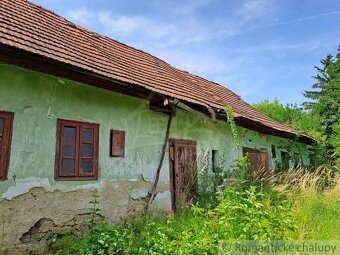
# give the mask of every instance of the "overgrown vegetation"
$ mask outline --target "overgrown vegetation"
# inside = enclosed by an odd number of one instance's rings
[[[264,177],[251,176],[227,186],[221,191],[214,194],[218,202],[213,206],[193,205],[189,210],[161,216],[147,215],[119,224],[100,224],[90,232],[80,237],[70,236],[63,236],[56,239],[50,246],[50,254],[191,254],[217,254],[219,240],[279,240],[296,239],[300,240],[309,239],[319,240],[328,239],[340,239],[340,182],[339,173],[327,167],[312,171],[302,168]]]
[[[281,194],[285,194],[288,200],[292,202],[291,210],[296,223],[297,229],[291,233],[290,238],[300,240],[340,240],[340,175],[338,167],[320,166],[318,168],[310,170],[304,168],[292,169],[287,172],[276,174],[268,177],[262,181]]]

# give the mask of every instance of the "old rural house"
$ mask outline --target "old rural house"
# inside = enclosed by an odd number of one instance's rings
[[[295,164],[287,156],[287,146],[295,152],[304,164],[309,164],[307,145],[314,141],[308,136],[297,136],[295,130],[269,118],[258,112],[238,96],[225,87],[178,69],[151,55],[80,27],[52,12],[24,0],[1,0],[0,5],[0,236],[0,246],[4,250],[27,248],[45,238],[50,231],[59,232],[76,230],[87,215],[93,189],[99,189],[101,213],[109,221],[118,221],[138,211],[151,190],[161,158],[165,139],[165,153],[156,194],[151,207],[155,210],[166,210],[175,207],[177,203],[187,199],[185,187],[194,165],[199,171],[203,166],[228,168],[243,153],[249,153],[253,169],[263,168],[270,172],[278,163]],[[237,147],[229,125],[226,121],[225,105],[232,107],[242,146]]]

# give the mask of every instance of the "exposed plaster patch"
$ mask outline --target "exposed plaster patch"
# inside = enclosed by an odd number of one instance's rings
[[[136,200],[141,199],[147,197],[149,193],[147,188],[146,190],[145,188],[143,189],[133,189],[128,192],[130,198]]]
[[[144,177],[143,174],[141,174],[139,175],[137,180],[140,181],[142,181],[147,182]]]
[[[158,195],[156,195],[154,200],[155,202],[163,200],[168,200],[170,197],[170,192],[168,191],[164,192],[160,192],[156,194]]]
[[[58,82],[63,83],[65,83],[60,80],[57,80],[53,86],[52,91],[51,89],[50,97],[48,101],[48,108],[47,117],[51,119],[55,119],[56,117],[55,115],[51,113],[51,107],[53,103],[54,96],[58,83]]]
[[[25,106],[24,109],[24,113],[26,113],[29,109],[33,107],[34,106]]]
[[[57,190],[59,190],[64,192],[68,192],[73,191],[86,189],[87,190],[93,190],[95,189],[100,190],[102,186],[102,185],[105,181],[102,180],[102,181],[96,183],[92,183],[75,186],[67,186],[63,184],[57,183],[46,190],[52,191]]]
[[[52,185],[47,178],[32,177],[28,177],[23,179],[15,179],[15,186],[9,187],[7,191],[2,194],[1,198],[10,200],[16,197],[24,194],[29,192],[32,188],[41,187],[50,192],[57,190],[64,192],[69,192],[79,190],[95,190],[93,189],[102,190],[106,183],[110,183],[112,186],[117,187],[121,184],[118,183],[129,181],[127,182],[141,182],[150,183],[144,180],[142,174],[137,179],[121,179],[101,180],[100,182],[84,184],[75,186],[68,186],[64,184],[58,182]]]
[[[56,116],[50,113],[51,109],[50,105],[48,108],[47,118],[48,117],[50,119],[56,119]]]
[[[170,200],[171,202],[171,196],[170,191],[164,191],[166,192],[161,192],[157,193],[151,205],[150,204],[150,209],[153,211],[157,212],[158,211],[164,211],[164,209],[170,209],[171,207]]]
[[[80,233],[84,227],[87,227],[86,220],[90,217],[91,199],[91,190],[96,189],[99,191],[99,199],[100,217],[105,218],[108,223],[124,221],[127,217],[135,217],[144,212],[147,201],[144,197],[150,188],[151,183],[141,180],[136,181],[108,180],[76,186],[67,186],[69,183],[62,182],[53,184],[46,179],[41,179],[37,177],[32,177],[24,179],[18,179],[14,187],[10,188],[4,195],[13,199],[0,199],[0,214],[4,217],[0,219],[0,253],[5,250],[5,254],[23,254],[28,250],[34,251],[40,247],[46,247],[46,240],[53,234]],[[164,191],[168,190],[168,185],[163,182],[159,183],[158,191],[162,193],[156,197],[157,207],[164,211],[169,208],[170,202],[163,199],[167,197]],[[13,224],[13,222],[20,222],[20,224]],[[161,209],[161,204],[166,205]]]
[[[2,194],[2,198],[10,200],[25,193],[29,192],[31,188],[38,187],[44,187],[46,188],[51,186],[48,179],[47,178],[29,177],[28,178],[22,179],[16,179],[15,184],[15,186],[9,187],[7,191],[6,192]]]
[[[55,227],[56,226],[53,220],[45,218],[42,218],[33,225],[30,229],[30,230],[23,234],[19,241],[22,243],[34,243],[38,241],[38,242],[45,238],[46,234],[51,231],[51,229]]]

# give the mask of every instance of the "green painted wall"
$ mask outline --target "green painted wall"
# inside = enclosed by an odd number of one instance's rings
[[[242,139],[242,143],[244,147],[259,149],[267,149],[271,156],[272,145],[274,145],[276,153],[276,158],[272,158],[272,165],[274,169],[277,164],[277,162],[281,162],[281,151],[287,152],[291,154],[298,153],[300,154],[304,165],[310,165],[309,157],[308,146],[302,143],[280,137],[264,135],[257,132],[241,128],[239,132]],[[294,165],[294,161],[290,160],[289,164],[292,168]]]
[[[59,78],[3,64],[0,64],[0,110],[11,111],[15,113],[11,157],[8,176],[8,181],[0,182],[0,194],[2,194],[15,184],[16,180],[37,177],[54,184],[54,172],[56,137],[56,122],[57,118],[100,123],[99,148],[100,179],[137,179],[141,173],[146,180],[153,180],[159,160],[167,122],[167,115],[153,112],[149,110],[147,101]],[[178,110],[169,137],[196,140],[199,160],[198,166],[201,167],[211,159],[211,149],[218,150],[226,161],[226,165],[231,164],[241,154],[237,150],[227,123],[220,121],[216,123],[208,119],[183,110]],[[259,133],[240,128],[240,133],[245,146],[253,148],[270,148],[272,144],[278,146],[289,142],[285,139],[276,137],[259,135]],[[109,158],[109,138],[111,129],[117,129],[126,131],[126,158]],[[169,174],[169,161],[167,152],[160,179],[167,182]],[[307,146],[298,143],[294,143],[300,150],[303,156],[304,163],[309,164]],[[57,181],[63,185],[70,186],[99,182],[97,181]]]

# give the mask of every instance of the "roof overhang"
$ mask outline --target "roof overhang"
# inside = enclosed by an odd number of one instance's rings
[[[26,51],[13,47],[1,44],[0,45],[0,61],[9,64],[59,77],[109,90],[115,92],[149,100],[149,101],[162,100],[168,96],[154,91],[153,91],[141,86],[108,78],[77,67]],[[237,116],[235,119],[236,124],[242,127],[262,133],[296,140],[308,144],[312,144],[316,141],[311,137],[304,135],[298,136],[292,133],[279,131],[263,124],[241,116]],[[222,109],[214,109],[206,105],[201,105],[183,100],[180,100],[186,105],[194,110],[199,112],[208,117],[217,116],[218,119],[225,120],[225,114],[220,113]]]

